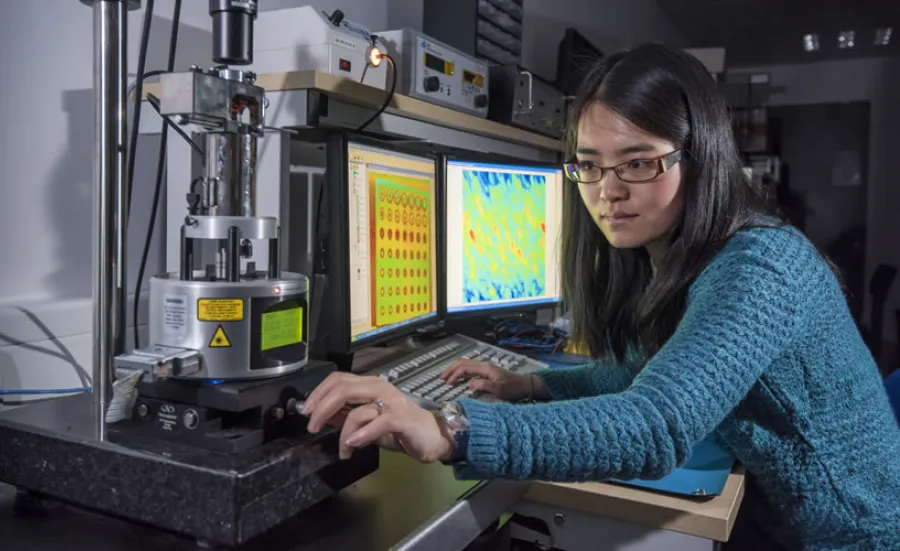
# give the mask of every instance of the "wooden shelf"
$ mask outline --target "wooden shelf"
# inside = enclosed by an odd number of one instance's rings
[[[682,498],[671,495],[621,485],[602,483],[588,483],[572,484],[537,482],[532,484],[524,499],[553,506],[562,507],[581,512],[620,520],[648,527],[674,531],[710,540],[724,542],[728,540],[745,493],[745,470],[738,464],[728,478],[721,495],[711,498]]]

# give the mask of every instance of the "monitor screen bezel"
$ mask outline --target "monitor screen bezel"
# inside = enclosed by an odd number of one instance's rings
[[[441,309],[446,320],[450,321],[462,318],[485,317],[524,314],[529,314],[542,310],[558,308],[562,303],[561,290],[559,296],[554,300],[547,300],[541,303],[525,302],[503,304],[459,311],[451,311],[448,302],[448,275],[447,268],[449,260],[447,256],[449,232],[447,228],[448,214],[447,210],[448,206],[447,192],[450,186],[447,176],[448,168],[451,162],[465,163],[488,164],[515,167],[529,167],[559,170],[561,178],[561,185],[565,185],[565,180],[562,163],[539,162],[505,157],[478,155],[466,155],[454,154],[445,157],[443,171],[443,188],[441,200],[443,208],[442,213],[443,225],[440,233],[442,238],[441,257],[444,267],[440,284],[442,304]],[[564,210],[561,205],[561,217]]]
[[[438,323],[442,318],[440,281],[443,272],[442,263],[443,222],[441,216],[443,209],[443,165],[439,155],[392,144],[388,142],[344,134],[341,138],[338,154],[329,160],[329,166],[342,166],[335,176],[326,174],[329,201],[328,274],[330,292],[326,300],[332,301],[338,314],[326,327],[331,333],[328,343],[329,353],[349,354],[364,348],[413,335],[421,329]],[[349,224],[349,150],[353,145],[416,158],[435,163],[434,239],[436,252],[435,273],[435,312],[420,320],[356,340],[352,340],[350,297],[350,282],[348,268],[350,261]]]

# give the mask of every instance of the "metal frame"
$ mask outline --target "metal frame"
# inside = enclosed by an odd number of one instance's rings
[[[94,180],[95,227],[93,259],[94,267],[92,295],[94,336],[92,386],[94,401],[99,413],[105,411],[106,403],[111,398],[113,358],[124,350],[127,294],[126,261],[128,196],[127,191],[127,123],[126,119],[127,81],[127,11],[140,8],[140,1],[133,0],[80,0],[93,9],[94,53]],[[101,414],[98,418],[98,432],[101,439],[105,438],[104,420]]]
[[[423,527],[410,535],[393,547],[394,551],[458,551],[463,549],[477,538],[504,514],[510,511],[528,490],[529,483],[498,480],[481,483],[459,499],[455,504],[427,522]]]

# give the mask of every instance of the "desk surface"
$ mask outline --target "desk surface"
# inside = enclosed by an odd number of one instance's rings
[[[581,512],[612,518],[650,527],[675,531],[715,541],[728,541],[745,492],[745,476],[743,467],[737,465],[729,476],[721,495],[711,498],[683,498],[656,492],[640,490],[622,485],[603,483],[564,484],[560,483],[533,483],[524,499],[553,506],[563,507]]]
[[[332,498],[309,509],[294,519],[241,548],[246,551],[298,551],[317,550],[340,551],[383,551],[389,549],[426,524],[433,517],[450,506],[476,484],[471,482],[461,482],[454,479],[451,469],[439,464],[425,466],[397,453],[383,452],[380,469]],[[14,551],[56,551],[62,549],[73,551],[191,551],[204,549],[194,541],[153,528],[53,504],[46,513],[20,515],[15,512],[15,489],[0,483],[0,547]]]
[[[493,121],[488,120],[396,93],[388,107],[402,115],[460,130],[538,147],[552,151],[562,151],[563,147],[562,141]],[[338,76],[327,73],[307,70],[258,75],[256,84],[271,92],[306,90],[317,90],[340,97],[346,101],[370,107],[380,107],[388,96],[386,91]],[[144,84],[144,99],[147,94],[160,95],[160,85],[156,83]]]

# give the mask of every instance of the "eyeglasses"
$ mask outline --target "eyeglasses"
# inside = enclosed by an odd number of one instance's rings
[[[609,170],[613,170],[621,181],[631,183],[643,183],[653,180],[683,159],[683,150],[676,150],[670,153],[658,157],[647,159],[634,159],[624,162],[612,167],[601,167],[590,161],[564,163],[563,168],[567,177],[574,182],[584,184],[591,184],[600,182]]]

